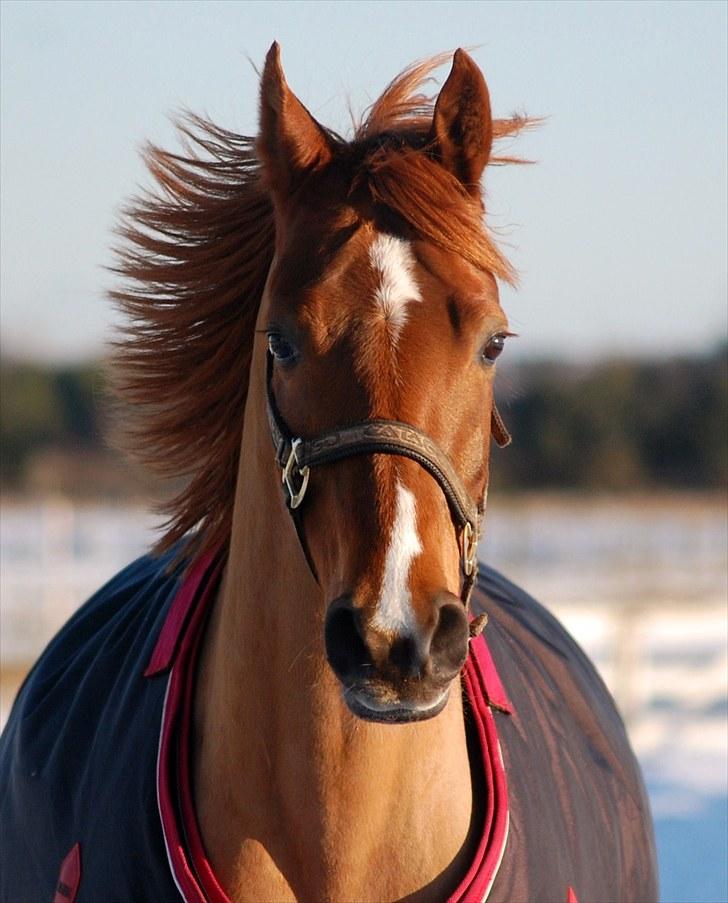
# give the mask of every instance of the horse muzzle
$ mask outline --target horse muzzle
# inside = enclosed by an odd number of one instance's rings
[[[376,630],[366,619],[361,608],[357,608],[349,596],[338,597],[329,607],[325,621],[325,645],[328,662],[342,685],[344,701],[354,714],[365,720],[396,723],[425,720],[438,715],[447,702],[451,682],[459,673],[467,657],[469,634],[467,614],[459,598],[447,592],[441,592],[433,601],[433,613],[428,627],[419,626],[414,631],[398,634]]]

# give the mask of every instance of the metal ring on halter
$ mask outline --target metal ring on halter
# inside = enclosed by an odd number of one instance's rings
[[[299,438],[292,440],[291,449],[288,458],[282,473],[282,481],[286,486],[289,496],[289,505],[291,509],[295,509],[299,507],[306,493],[310,474],[309,466],[299,467],[296,453],[298,447],[303,441]],[[298,488],[296,488],[292,478],[295,471],[300,481]]]
[[[470,522],[466,522],[462,530],[462,543],[463,571],[466,576],[471,576],[475,571],[477,564],[477,545],[478,537]]]

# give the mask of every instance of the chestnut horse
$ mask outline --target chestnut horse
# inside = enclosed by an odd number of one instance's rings
[[[448,78],[433,105],[416,92],[439,58],[412,67],[393,81],[348,142],[321,126],[289,89],[274,43],[262,74],[257,142],[192,117],[182,124],[187,153],[146,152],[160,189],[127,210],[119,268],[128,280],[115,295],[130,319],[119,349],[119,384],[134,446],[154,467],[185,481],[155,556],[137,561],[83,606],[34,667],[16,702],[2,746],[2,900],[72,900],[351,901],[652,901],[657,895],[650,814],[639,771],[611,697],[578,647],[542,607],[488,568],[476,579],[475,549],[488,485],[490,442],[509,439],[492,401],[495,363],[510,333],[495,282],[513,274],[484,227],[481,179],[486,164],[509,160],[493,153],[494,140],[518,133],[527,119],[493,120],[484,76],[465,52],[456,51]]]

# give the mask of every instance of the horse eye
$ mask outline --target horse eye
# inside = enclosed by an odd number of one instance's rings
[[[503,333],[498,333],[491,337],[481,352],[481,357],[484,363],[490,365],[494,363],[504,349],[507,334]]]
[[[293,346],[284,338],[278,333],[268,333],[268,347],[270,352],[277,361],[281,363],[292,363],[296,357],[296,352]]]

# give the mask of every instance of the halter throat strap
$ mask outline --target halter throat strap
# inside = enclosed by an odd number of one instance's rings
[[[464,580],[461,597],[466,607],[477,575],[477,546],[483,504],[476,504],[470,496],[448,457],[430,437],[412,425],[392,420],[373,419],[359,422],[323,433],[311,439],[296,438],[289,430],[277,406],[272,387],[273,357],[268,351],[266,382],[268,420],[277,463],[281,470],[286,504],[293,517],[300,542],[314,577],[318,579],[303,532],[298,510],[307,490],[311,468],[359,455],[386,454],[406,457],[416,462],[434,478],[444,494],[458,535]],[[500,446],[510,443],[510,437],[494,405],[492,419],[492,434]]]

